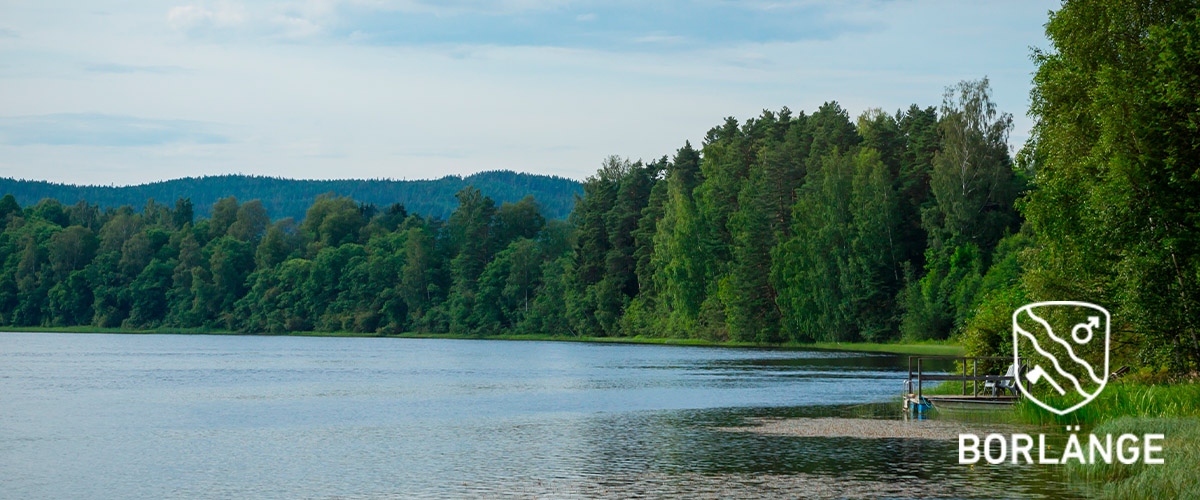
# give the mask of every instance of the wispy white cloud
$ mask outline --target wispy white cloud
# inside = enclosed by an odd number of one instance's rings
[[[181,73],[185,71],[183,67],[170,65],[138,65],[111,63],[98,63],[94,64],[89,64],[84,67],[87,72],[102,73],[127,74],[134,73],[169,74]]]
[[[217,144],[230,142],[228,138],[210,131],[211,125],[194,121],[150,119],[128,116],[82,113],[0,117],[0,142],[14,146],[35,145],[72,145],[118,147],[130,147],[153,146],[176,143]]]
[[[223,28],[235,27],[244,24],[247,20],[247,9],[240,3],[230,0],[216,2],[212,7],[206,3],[201,3],[177,6],[170,9],[167,15],[167,21],[173,29],[183,31],[190,31],[198,29]]]
[[[434,0],[387,0],[380,2],[372,2],[371,4],[386,10],[433,13],[442,16],[449,16],[473,14],[503,15],[555,10],[561,10],[574,4],[589,3],[570,0],[446,0],[442,1]]]
[[[636,43],[654,43],[677,42],[682,42],[686,40],[686,37],[675,35],[653,34],[651,35],[647,35],[636,37],[632,40]]]
[[[288,38],[304,38],[314,36],[319,34],[325,29],[322,25],[309,18],[291,15],[280,15],[272,18],[272,24],[279,28],[278,34]]]
[[[539,45],[600,48],[623,50],[650,41],[688,42],[694,44],[805,39],[826,39],[864,29],[851,19],[835,16],[835,9],[819,4],[793,4],[787,16],[734,2],[686,2],[678,0],[651,3],[550,0],[453,1],[433,2],[418,0],[307,0],[245,4],[232,0],[201,2],[175,6],[167,14],[167,23],[178,32],[209,41],[248,39],[289,39],[321,37],[328,41],[369,43],[387,45],[487,44],[508,45]]]
[[[311,38],[324,34],[339,23],[339,8],[360,3],[352,0],[311,0],[299,2],[243,3],[236,0],[221,0],[217,2],[200,2],[172,7],[166,14],[167,24],[177,32],[210,42],[226,43],[238,40],[281,39],[289,40]]]

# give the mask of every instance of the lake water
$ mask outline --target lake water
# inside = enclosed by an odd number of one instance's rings
[[[582,343],[358,338],[0,333],[0,498],[26,499],[313,498],[604,498],[874,496],[973,498],[1005,497],[1058,498],[1071,495],[1054,470],[1023,466],[965,467],[957,464],[956,441],[769,436],[721,429],[756,418],[837,416],[902,420],[898,399],[907,357],[877,354]]]

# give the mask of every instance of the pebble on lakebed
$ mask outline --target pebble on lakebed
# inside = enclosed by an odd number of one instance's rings
[[[730,427],[718,427],[717,430],[733,432],[749,432],[768,435],[807,437],[843,437],[873,439],[911,439],[956,440],[959,433],[1008,432],[1013,430],[1002,424],[973,425],[959,422],[936,420],[893,420],[831,417],[829,418],[788,418],[784,419],[756,418],[747,419],[748,426]]]

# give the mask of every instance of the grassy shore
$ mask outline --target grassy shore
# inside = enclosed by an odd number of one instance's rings
[[[925,341],[917,343],[875,343],[853,342],[840,343],[828,342],[768,344],[744,342],[719,342],[697,339],[683,339],[642,336],[628,337],[587,337],[536,335],[496,335],[480,336],[420,333],[408,333],[391,335],[345,332],[315,332],[309,331],[265,335],[340,337],[432,338],[445,339],[476,339],[530,341],[552,341],[644,344],[720,347],[769,348],[804,350],[834,350],[929,355],[962,355],[963,347],[947,341]],[[67,327],[4,327],[3,331],[25,332],[92,333],[245,335],[241,333],[223,330],[186,328],[160,328],[137,330],[80,326]]]
[[[1016,423],[1044,426],[1060,433],[1067,425],[1083,425],[1083,432],[1100,436],[1109,435],[1162,433],[1164,464],[1081,464],[1069,462],[1066,468],[1067,480],[1086,491],[1088,497],[1111,499],[1187,499],[1200,500],[1200,466],[1200,379],[1177,379],[1169,382],[1133,378],[1110,382],[1096,399],[1065,416],[1052,413],[1026,399],[1019,402],[1007,418]],[[946,382],[937,386],[924,388],[925,394],[958,394],[961,390],[961,383]],[[1038,396],[1055,407],[1065,407],[1069,397],[1050,394]]]
[[[1139,436],[1150,433],[1157,433],[1165,435],[1162,442],[1164,463],[1148,465],[1141,462],[1130,464],[1117,463],[1112,464],[1098,463],[1082,465],[1070,461],[1067,466],[1068,476],[1072,482],[1083,485],[1091,497],[1111,499],[1200,499],[1200,431],[1200,418],[1193,417],[1179,418],[1121,417],[1102,423],[1091,430],[1092,434],[1118,436],[1124,434],[1133,434]]]
[[[1091,427],[1090,432],[1097,435],[1110,435],[1159,433],[1164,434],[1163,448],[1164,464],[1068,464],[1069,480],[1082,485],[1093,497],[1118,499],[1200,499],[1200,445],[1200,380],[1192,379],[1163,383],[1140,382],[1135,380],[1111,382],[1095,400],[1066,415],[1053,414],[1026,400],[1017,405],[1015,417],[1026,423],[1060,426],[1079,424]],[[1060,398],[1050,395],[1044,397],[1052,404]]]
[[[1027,400],[1020,403],[1016,409],[1016,415],[1021,421],[1032,424],[1061,426],[1078,424],[1093,425],[1124,417],[1161,418],[1200,417],[1200,382],[1194,380],[1171,383],[1149,383],[1134,381],[1111,381],[1096,398],[1082,407],[1063,416],[1051,413]],[[1067,397],[1054,394],[1039,395],[1039,398],[1056,407],[1067,407]]]

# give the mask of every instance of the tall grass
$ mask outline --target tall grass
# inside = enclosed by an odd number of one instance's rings
[[[1200,382],[1194,381],[1177,383],[1141,383],[1133,381],[1111,382],[1096,399],[1066,415],[1056,415],[1025,399],[1016,406],[1015,418],[1028,423],[1066,425],[1080,424],[1093,427],[1090,432],[1097,435],[1110,435],[1159,433],[1164,434],[1163,449],[1164,463],[1147,465],[1143,463],[1088,464],[1068,463],[1068,479],[1088,491],[1091,497],[1116,499],[1200,499],[1200,435]],[[1068,407],[1069,398],[1055,394],[1038,395],[1044,402],[1059,407]]]
[[[1170,384],[1146,384],[1134,382],[1111,382],[1097,398],[1078,409],[1065,415],[1059,415],[1049,412],[1027,399],[1017,404],[1016,415],[1019,420],[1029,423],[1047,425],[1097,424],[1122,417],[1166,418],[1175,417],[1200,417],[1200,383],[1194,382]],[[1078,401],[1065,396],[1054,394],[1039,394],[1038,398],[1055,407],[1065,408]]]
[[[1067,470],[1069,480],[1085,489],[1091,497],[1117,499],[1200,499],[1200,418],[1143,418],[1125,417],[1109,421],[1094,428],[1092,432],[1098,435],[1110,434],[1116,436],[1127,433],[1141,436],[1148,433],[1160,433],[1165,436],[1162,443],[1164,464],[1145,464],[1140,461],[1134,464],[1106,463],[1081,464],[1068,461]]]

